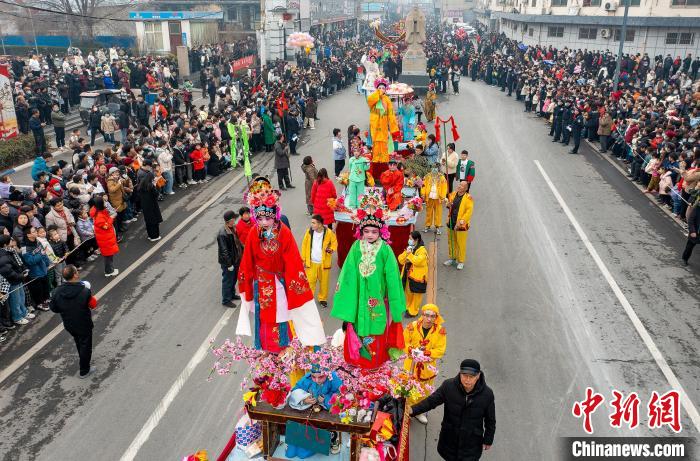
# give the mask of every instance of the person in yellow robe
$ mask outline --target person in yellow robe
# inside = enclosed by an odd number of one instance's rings
[[[416,317],[422,304],[422,300],[427,287],[428,259],[428,254],[419,231],[413,231],[410,235],[408,242],[408,247],[398,257],[399,264],[402,266],[401,275],[402,282],[405,290],[406,300],[407,315],[411,317]]]
[[[449,230],[448,247],[449,245],[449,259],[443,264],[446,266],[451,266],[455,264],[458,270],[463,269],[466,256],[466,246],[471,217],[473,212],[473,198],[467,193],[468,185],[468,181],[461,181],[454,192],[449,195],[447,207],[448,209],[448,219],[447,226]]]
[[[372,162],[385,163],[389,161],[389,142],[393,142],[393,137],[398,139],[399,131],[391,99],[385,94],[388,83],[386,79],[380,78],[375,81],[376,90],[366,98],[370,111],[370,131],[372,143]]]
[[[327,307],[330,275],[333,253],[337,251],[337,240],[336,236],[332,230],[324,225],[322,215],[316,214],[311,217],[311,222],[310,227],[303,237],[301,249],[301,254],[310,288],[316,293],[317,281],[319,285],[319,289],[317,298],[322,307]]]
[[[428,88],[428,90],[424,98],[423,105],[424,109],[424,113],[427,122],[431,122],[435,119],[436,113],[436,104],[437,96],[435,92],[435,87],[434,83],[431,83]]]
[[[424,177],[421,195],[426,206],[425,227],[424,232],[429,232],[434,225],[437,234],[441,235],[442,217],[442,208],[448,192],[448,186],[446,178],[439,170],[439,164],[435,164],[431,166],[431,172]]]
[[[443,319],[440,314],[439,307],[434,304],[425,304],[422,309],[422,314],[420,318],[410,323],[404,330],[405,351],[407,356],[404,362],[404,369],[412,373],[415,378],[425,384],[432,386],[437,375],[437,360],[444,356],[446,348],[446,333],[443,325]],[[418,396],[410,396],[407,401],[407,405],[415,405],[430,394],[426,393]],[[415,418],[423,424],[427,424],[428,420],[423,414]],[[428,357],[428,361],[417,361],[416,356]]]

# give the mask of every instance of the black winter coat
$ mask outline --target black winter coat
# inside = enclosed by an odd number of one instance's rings
[[[73,336],[86,336],[92,334],[93,324],[89,305],[92,297],[91,291],[80,282],[67,282],[54,289],[51,297],[50,308],[52,311],[61,315],[65,329]]]
[[[217,234],[218,256],[218,262],[224,267],[239,266],[243,251],[243,247],[236,233],[235,228],[231,233],[222,227]]]
[[[100,110],[96,110],[98,111],[90,111],[89,115],[89,119],[88,126],[92,129],[101,129],[101,122],[102,114]]]
[[[137,103],[134,109],[136,118],[140,121],[148,121],[149,116],[147,103],[143,102],[137,102]]]
[[[460,382],[459,375],[454,378],[445,380],[440,387],[424,400],[412,407],[412,415],[416,416],[444,404],[444,412],[437,450],[441,457],[448,461],[458,461],[471,457],[479,457],[482,453],[482,445],[493,445],[496,425],[495,404],[493,392],[485,383],[483,371],[473,391],[468,395]]]
[[[12,285],[16,285],[22,283],[24,280],[24,275],[25,267],[21,259],[18,255],[13,255],[11,251],[4,249],[0,249],[0,274]]]

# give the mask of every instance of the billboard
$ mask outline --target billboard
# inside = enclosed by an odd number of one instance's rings
[[[18,135],[18,128],[12,92],[12,87],[9,76],[9,68],[7,64],[0,64],[0,139],[5,140],[14,137]]]

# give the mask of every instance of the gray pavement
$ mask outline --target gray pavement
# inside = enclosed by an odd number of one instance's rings
[[[643,426],[646,422],[646,401],[652,391],[665,392],[670,386],[533,161],[539,161],[694,404],[700,404],[699,371],[698,259],[687,268],[679,264],[684,237],[679,227],[637,192],[620,174],[585,145],[577,157],[549,142],[543,122],[522,113],[523,107],[482,83],[463,82],[462,94],[441,100],[437,113],[443,116],[455,115],[462,136],[457,149],[468,149],[476,163],[475,208],[469,239],[467,264],[461,272],[438,265],[438,302],[447,321],[448,350],[441,366],[441,378],[455,376],[459,361],[468,356],[481,360],[487,382],[495,391],[498,423],[494,446],[482,459],[561,460],[557,445],[559,436],[583,436],[582,423],[571,416],[572,402],[582,399],[588,385],[609,398],[611,389],[640,393]],[[80,456],[108,460],[130,459],[147,460],[176,459],[204,447],[215,457],[230,435],[241,400],[240,379],[246,370],[238,365],[231,376],[208,379],[214,359],[208,355],[199,361],[197,353],[213,334],[218,344],[233,334],[238,313],[222,308],[214,237],[224,210],[240,206],[245,181],[241,180],[226,188],[238,171],[167,203],[164,230],[170,237],[157,253],[126,275],[102,298],[96,319],[94,362],[98,371],[92,380],[78,381],[74,345],[63,331],[0,384],[0,459],[70,460]],[[352,89],[320,103],[317,130],[309,132],[291,164],[296,189],[285,192],[281,200],[298,242],[306,227],[301,157],[312,154],[318,167],[332,168],[330,145],[331,129],[357,123],[366,126],[368,109]],[[438,460],[435,450],[442,411],[429,413],[429,426],[411,425],[411,459]],[[0,351],[0,371],[13,364],[34,342],[59,322],[48,314]],[[601,407],[594,415],[595,435],[670,435],[668,430],[612,430],[607,422],[608,408]],[[122,269],[151,247],[136,227],[116,261]],[[223,195],[177,233],[168,233],[223,189]],[[272,173],[269,155],[256,158],[256,171]],[[683,435],[699,436],[685,411]],[[340,325],[323,310],[327,335]],[[445,260],[447,242],[439,239],[438,264]],[[91,275],[100,290],[105,282]]]

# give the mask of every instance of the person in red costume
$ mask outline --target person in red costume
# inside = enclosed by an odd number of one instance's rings
[[[398,209],[402,203],[402,191],[404,184],[404,177],[403,172],[398,169],[398,161],[392,157],[388,163],[389,169],[381,174],[380,178],[380,182],[386,194],[386,203],[389,209],[393,211]]]
[[[254,337],[254,347],[277,354],[285,349],[296,335],[304,346],[322,345],[326,339],[318,309],[308,282],[298,247],[289,228],[280,223],[279,191],[273,190],[268,179],[261,177],[253,181],[246,196],[255,224],[248,234],[238,276],[241,305],[236,334]],[[250,313],[254,314],[254,321],[251,326]]]

